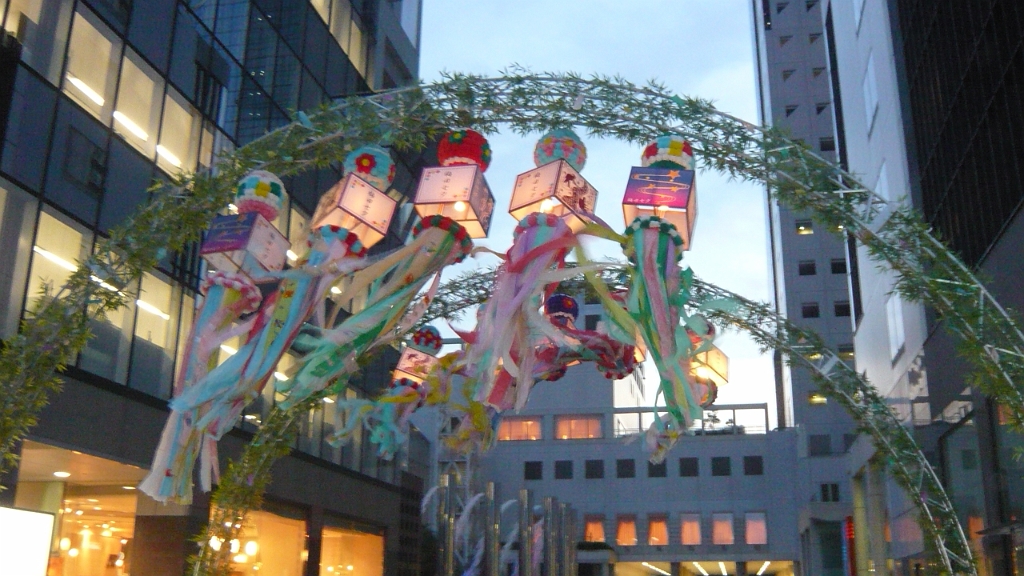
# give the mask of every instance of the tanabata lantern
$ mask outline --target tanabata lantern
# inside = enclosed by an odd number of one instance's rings
[[[656,216],[673,224],[683,240],[683,249],[689,251],[697,212],[697,203],[695,185],[695,173],[692,169],[692,150],[689,143],[676,136],[667,135],[659,137],[644,150],[642,157],[642,167],[632,167],[622,204],[624,217],[627,226],[638,216]]]
[[[216,216],[206,234],[199,253],[213,269],[225,272],[239,272],[251,276],[260,272],[281,270],[285,264],[289,241],[271,222],[277,217],[285,191],[283,183],[273,174],[263,171],[254,171],[242,178],[238,184],[234,201],[239,213]]]
[[[416,212],[423,218],[439,215],[451,218],[467,230],[471,238],[483,238],[487,236],[494,206],[494,198],[483,174],[489,164],[491,153],[487,140],[474,130],[460,130],[447,133],[438,144],[438,159],[441,166],[423,169],[414,201]]]
[[[425,326],[414,333],[412,339],[403,350],[396,367],[394,375],[395,379],[404,378],[421,383],[427,376],[437,361],[436,355],[441,349],[442,341],[439,331],[432,326]]]
[[[368,248],[380,241],[387,233],[397,202],[384,192],[394,179],[394,163],[386,150],[376,146],[366,146],[353,150],[346,158],[344,164],[346,175],[322,196],[312,219],[312,228],[330,225],[344,228],[358,236],[364,246]]]
[[[698,378],[712,381],[719,386],[725,385],[728,381],[728,357],[716,346],[710,344],[706,350],[699,352],[691,358],[691,372]]]
[[[596,205],[597,191],[579,173],[585,163],[587,149],[572,130],[560,129],[548,133],[539,140],[535,148],[534,159],[538,167],[518,176],[513,191],[509,211],[513,217],[520,220],[531,213],[538,212],[552,214],[563,219],[574,232],[582,230],[589,221],[588,215],[593,213]]]

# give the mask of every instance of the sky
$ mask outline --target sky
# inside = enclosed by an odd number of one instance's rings
[[[424,0],[421,33],[420,78],[425,82],[439,80],[443,71],[494,75],[514,63],[537,72],[573,72],[623,77],[638,85],[654,78],[677,94],[711,99],[719,109],[757,124],[757,110],[750,0],[645,0],[639,3],[608,0],[540,1]],[[755,300],[769,300],[770,291],[764,187],[731,180],[717,173],[697,170],[698,215],[691,249],[682,260],[701,278]],[[506,213],[515,176],[533,168],[532,151],[539,134],[521,137],[507,131],[489,137],[493,160],[486,174],[497,204],[488,240],[477,242],[503,252],[510,243],[515,220]],[[641,147],[614,140],[599,139],[578,130],[587,147],[588,160],[581,173],[599,192],[596,214],[612,225],[624,227],[620,203],[631,166],[639,165]],[[769,402],[770,422],[775,425],[773,363],[744,335],[726,332],[715,342],[730,358],[730,383],[720,390],[718,404]],[[496,265],[496,257],[479,257],[445,273],[447,279],[465,269]],[[591,258],[622,255],[612,243],[588,243]],[[648,381],[647,390],[653,390],[657,382]],[[652,364],[646,373],[657,374]]]

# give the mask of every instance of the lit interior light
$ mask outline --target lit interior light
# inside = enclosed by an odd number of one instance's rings
[[[181,167],[181,161],[176,155],[171,152],[165,147],[161,145],[157,145],[156,149],[157,153],[175,167]]]
[[[327,568],[327,572],[334,572],[334,567],[332,566],[328,566]]]
[[[336,294],[334,295],[339,295],[342,293],[341,289],[336,286],[333,286],[331,289],[331,293]]]
[[[91,531],[87,529],[84,529],[79,532],[79,534],[84,537],[87,537],[92,535]]]
[[[232,539],[230,542],[230,550],[232,554],[238,554],[241,549],[241,542],[237,539]]]
[[[57,471],[53,473],[54,476],[60,478],[66,478],[70,477],[71,473],[64,471]]]
[[[136,301],[140,309],[162,318],[164,320],[169,320],[170,318],[169,314],[165,313],[155,306],[144,301],[140,299]]]
[[[236,349],[225,344],[220,345],[220,349],[229,355],[233,355],[237,353],[237,349]],[[230,526],[230,522],[226,525]]]
[[[289,379],[287,375],[282,372],[278,371],[274,371],[274,377],[279,380],[282,381],[286,381]]]
[[[696,369],[696,375],[701,378],[706,379],[712,378],[714,374],[713,370],[706,366],[698,366]]]
[[[124,489],[127,490],[135,490],[136,488],[137,487],[126,485],[121,487]]]
[[[236,214],[238,213],[238,209],[236,205],[232,203],[229,203],[228,208],[229,212]]]
[[[696,562],[692,562],[693,566],[704,576],[709,576],[708,572],[698,563]]]
[[[126,539],[122,538],[120,541],[121,544],[124,545],[128,543],[128,539]]]
[[[33,251],[53,263],[71,272],[75,272],[77,270],[77,266],[53,253],[38,246],[33,246]]]
[[[658,215],[663,215],[668,211],[668,207],[663,205],[659,205],[661,206],[657,206],[655,210]]]
[[[756,576],[762,576],[762,575],[771,563],[770,561],[765,561],[756,574]]]
[[[728,576],[728,573],[725,566],[724,562],[719,562],[719,566],[721,571],[722,576]]]
[[[540,205],[540,211],[543,213],[549,213],[554,207],[554,203],[550,198],[545,198]]]
[[[116,109],[113,113],[113,118],[126,129],[141,140],[146,141],[148,140],[148,133],[146,132],[123,113]]]
[[[98,511],[102,510],[102,507],[98,506],[94,506],[93,509],[94,511]]]
[[[210,548],[215,551],[219,551],[221,549],[222,543],[221,539],[216,536],[211,536],[209,543]]]
[[[347,571],[352,571],[354,570],[354,566],[352,565],[348,565],[346,568]]]
[[[116,567],[122,567],[124,564],[124,560],[120,558],[118,558],[114,563]]]
[[[247,414],[249,415],[245,415],[244,418],[246,420],[256,420],[257,418],[257,416],[252,414]]]
[[[81,510],[77,510],[73,513],[77,516],[79,516],[83,515],[83,511]]]
[[[98,93],[90,87],[82,80],[68,73],[67,77],[69,82],[85,95],[87,97],[99,106],[103,106],[106,100]]]
[[[112,532],[108,529],[109,530],[104,530],[101,532],[101,536],[106,537],[112,537]]]
[[[74,558],[78,556],[80,551],[76,548],[72,548],[67,551],[67,553],[69,557]]]
[[[64,551],[68,551],[71,547],[71,543],[69,538],[65,537],[60,539],[59,544],[60,550]]]
[[[251,556],[255,556],[258,551],[258,545],[256,541],[251,540],[246,543],[244,548],[245,554]]]
[[[298,260],[298,255],[290,249],[286,251],[286,255],[289,260],[294,261]]]
[[[323,402],[330,404],[336,403],[335,402],[335,400],[333,398],[329,397],[325,397],[323,400]]]
[[[453,206],[455,211],[461,213],[465,211],[467,206],[465,202],[463,201],[456,201]]]
[[[244,554],[236,554],[233,558],[233,562],[240,564],[246,563],[248,562],[248,558],[249,557]]]
[[[814,405],[823,405],[827,404],[828,400],[826,396],[820,393],[814,393],[809,396],[808,400],[809,404]]]
[[[664,576],[672,576],[669,572],[662,569],[647,562],[642,562],[642,565],[663,575]]]

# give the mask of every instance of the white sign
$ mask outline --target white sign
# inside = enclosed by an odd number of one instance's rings
[[[0,573],[4,576],[46,576],[55,519],[54,514],[19,509],[0,507]]]

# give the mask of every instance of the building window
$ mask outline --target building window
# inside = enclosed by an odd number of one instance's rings
[[[17,334],[21,314],[29,263],[33,252],[18,248],[30,242],[35,228],[35,219],[38,208],[37,201],[21,190],[0,177],[0,254],[6,254],[5,258],[0,258],[0,339],[5,339]],[[58,266],[56,270],[63,276],[70,272]],[[38,290],[31,294],[37,296]],[[79,256],[75,253],[73,259]]]
[[[749,512],[745,514],[745,542],[749,545],[767,545],[767,537],[766,514],[762,512]]]
[[[893,294],[888,299],[886,303],[888,333],[889,339],[890,357],[894,361],[898,358],[904,349],[905,339],[902,304],[901,297],[897,294]]]
[[[616,543],[621,546],[634,546],[638,543],[636,527],[636,522],[634,517],[630,516],[628,517],[619,517],[617,520],[616,539]]]
[[[604,460],[585,460],[585,479],[600,479],[604,478]]]
[[[159,124],[163,83],[159,75],[131,50],[126,50],[123,60],[117,98],[117,103],[113,112],[113,130],[150,160],[155,152],[156,137]]]
[[[635,460],[631,459],[618,459],[616,462],[616,470],[618,478],[635,478]]]
[[[839,487],[837,483],[826,483],[820,485],[821,501],[824,502],[840,502],[839,493]]]
[[[820,317],[820,310],[818,302],[810,302],[808,303],[803,303],[801,307],[802,318],[816,318]]]
[[[804,219],[795,221],[795,227],[797,235],[811,235],[814,233],[813,226],[813,222],[808,219]]]
[[[759,476],[763,475],[763,456],[744,456],[743,461],[744,471],[744,475],[749,476]]]
[[[730,545],[734,544],[733,517],[733,513],[716,513],[712,515],[712,543],[716,545]]]
[[[683,457],[679,459],[679,473],[680,477],[695,477],[699,476],[699,460],[695,457]]]
[[[383,576],[385,539],[383,534],[370,532],[371,528],[367,527],[362,531],[351,528],[351,523],[330,519],[328,523],[343,525],[346,527],[323,527],[320,560],[321,566],[344,566],[346,571],[335,573],[371,576]],[[302,528],[295,540],[295,532],[281,533],[281,526],[266,526],[267,533],[289,537],[287,542],[281,542],[281,550],[271,551],[275,555],[280,555],[283,561],[271,565],[268,557],[260,556],[264,569],[271,566],[280,566],[283,570],[279,574],[299,574],[304,563],[301,559],[305,550],[305,522],[300,521]],[[267,548],[278,545],[276,539],[267,542],[258,552],[262,555]],[[294,563],[292,556],[297,553],[301,563],[299,569],[289,570]],[[248,559],[248,564],[239,566],[241,572],[250,568],[254,559]],[[274,520],[279,524],[281,519],[275,516]]]
[[[92,239],[87,233],[64,222],[44,211],[39,215],[38,226],[29,275],[31,283],[28,293],[27,309],[32,310],[40,298],[48,298],[57,293],[78,267],[78,262],[88,257]]]
[[[701,530],[700,515],[695,513],[685,513],[681,515],[681,545],[697,546],[701,544]]]
[[[121,45],[117,37],[89,12],[76,12],[74,17],[68,51],[66,70],[63,89],[65,93],[95,117],[105,124],[109,123],[112,108],[118,64],[121,56]]]
[[[784,110],[785,112],[786,117],[788,117],[792,115],[799,107],[798,105],[787,105]]]
[[[585,519],[584,536],[584,541],[589,542],[605,542],[604,521],[603,517],[589,517]]]
[[[834,137],[823,137],[819,139],[819,148],[821,152],[834,152],[836,149],[836,145]]]
[[[813,457],[822,456],[827,456],[832,454],[831,445],[831,436],[826,434],[819,435],[815,434],[808,435],[808,455]]]
[[[573,462],[570,460],[559,460],[555,462],[555,479],[573,479]]]
[[[526,461],[524,464],[524,480],[543,480],[543,466],[541,461]]]
[[[138,309],[135,326],[131,365],[128,382],[130,386],[155,396],[170,398],[178,328],[178,313],[181,294],[178,285],[147,272],[142,275],[140,293],[136,302]]]
[[[731,476],[731,461],[729,457],[712,457],[711,461],[712,471],[712,476]]]
[[[814,406],[820,406],[827,405],[829,399],[823,393],[817,392],[813,392],[808,394],[808,404]]]
[[[653,478],[662,478],[667,476],[667,463],[664,461],[656,464],[648,461],[647,466],[648,477]]]
[[[8,10],[4,27],[21,45],[21,60],[44,77],[52,84],[59,84],[60,69],[63,64],[64,51],[74,2],[70,0],[13,0]]]
[[[585,315],[585,330],[592,331],[597,329],[600,319],[600,315],[593,314]]]
[[[805,260],[798,263],[798,272],[800,276],[809,276],[816,275],[816,262],[813,260]]]
[[[541,439],[541,419],[533,417],[506,417],[501,420],[498,429],[498,441],[519,441],[524,440],[529,441]]]
[[[831,259],[831,274],[847,274],[847,264],[845,259]]]
[[[556,417],[556,438],[561,439],[593,439],[602,437],[601,422],[602,416],[598,415],[586,416],[572,415],[574,416],[560,416]]]
[[[978,454],[976,450],[970,449],[961,449],[961,462],[963,470],[978,470]]]
[[[158,166],[167,172],[173,174],[179,171],[189,171],[195,168],[198,149],[200,118],[196,110],[181,96],[175,91],[169,89],[165,98],[164,112],[159,143],[156,149]]]
[[[815,110],[817,115],[819,115],[830,107],[830,102],[819,102],[815,104]]]
[[[849,301],[844,300],[842,301],[834,301],[834,315],[837,317],[850,317],[851,313],[851,307]]]
[[[878,107],[878,92],[875,65],[873,53],[869,53],[862,83],[862,89],[864,101],[866,129],[868,134],[871,134]]]
[[[667,518],[663,516],[657,517],[650,517],[648,521],[648,545],[655,546],[668,545],[668,537]]]

